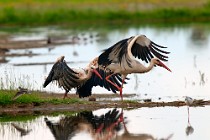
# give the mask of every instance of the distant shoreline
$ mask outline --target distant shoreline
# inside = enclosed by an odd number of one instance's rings
[[[124,25],[132,24],[136,25],[147,24],[173,24],[192,23],[199,22],[210,23],[210,6],[209,2],[206,3],[202,0],[199,2],[195,1],[193,2],[188,0],[184,2],[178,1],[173,1],[167,0],[162,3],[161,1],[155,2],[156,1],[147,2],[140,0],[135,1],[131,2],[116,0],[114,2],[108,1],[99,1],[92,0],[88,2],[80,1],[75,0],[68,2],[62,0],[58,2],[54,1],[44,0],[44,2],[40,1],[37,2],[21,0],[17,2],[8,0],[5,2],[0,2],[1,7],[0,12],[0,26],[35,26],[58,25],[63,25],[73,27],[79,26],[86,27],[91,27],[107,25],[112,26],[126,24]]]

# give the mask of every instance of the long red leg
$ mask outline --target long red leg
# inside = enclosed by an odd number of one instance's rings
[[[123,124],[125,131],[128,132],[127,128],[124,121],[123,110],[122,108],[121,117],[120,115],[120,120]]]
[[[121,87],[120,87],[116,84],[109,80],[109,78],[114,74],[111,74],[105,78],[107,82],[108,82],[114,86],[120,91]]]
[[[63,97],[64,100],[67,96],[68,91],[67,93],[66,91]]]
[[[117,84],[116,84],[109,80],[109,78],[115,73],[111,74],[105,78],[107,82],[108,82],[117,88],[120,92],[121,99],[123,102],[122,91],[123,85],[125,78],[122,79],[122,84],[120,88]]]
[[[123,101],[122,90],[125,79],[124,77],[122,80],[122,84],[120,92],[121,100],[122,101]]]
[[[96,129],[96,133],[101,133],[101,132],[104,127],[104,123],[103,123]]]

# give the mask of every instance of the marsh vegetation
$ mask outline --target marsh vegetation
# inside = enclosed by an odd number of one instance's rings
[[[46,0],[42,1],[22,0],[18,1],[4,0],[0,2],[1,7],[0,12],[0,25],[11,25],[15,26],[28,25],[51,25],[53,24],[77,26],[79,22],[80,26],[85,26],[89,25],[94,26],[98,26],[106,24],[124,24],[128,23],[133,24],[144,24],[148,23],[152,24],[163,23],[170,24],[175,22],[178,23],[201,22],[209,22],[210,18],[210,2],[205,0],[198,1],[194,0],[187,0],[183,1],[179,0],[165,0],[164,2],[160,0],[157,1],[153,0],[146,1],[142,0],[129,1],[123,0],[101,0],[103,1],[92,0],[88,1],[78,0],[64,1],[66,0],[54,1]]]

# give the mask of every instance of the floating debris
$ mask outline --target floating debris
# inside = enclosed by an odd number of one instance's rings
[[[144,102],[152,102],[152,99],[143,99]]]
[[[92,101],[96,101],[96,98],[94,97],[89,97],[89,99],[87,100]]]

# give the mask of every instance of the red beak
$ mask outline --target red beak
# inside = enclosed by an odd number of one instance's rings
[[[159,62],[158,66],[162,67],[171,72],[172,72],[167,66],[160,61]]]
[[[102,80],[103,79],[99,73],[96,69],[93,69],[93,72]]]

